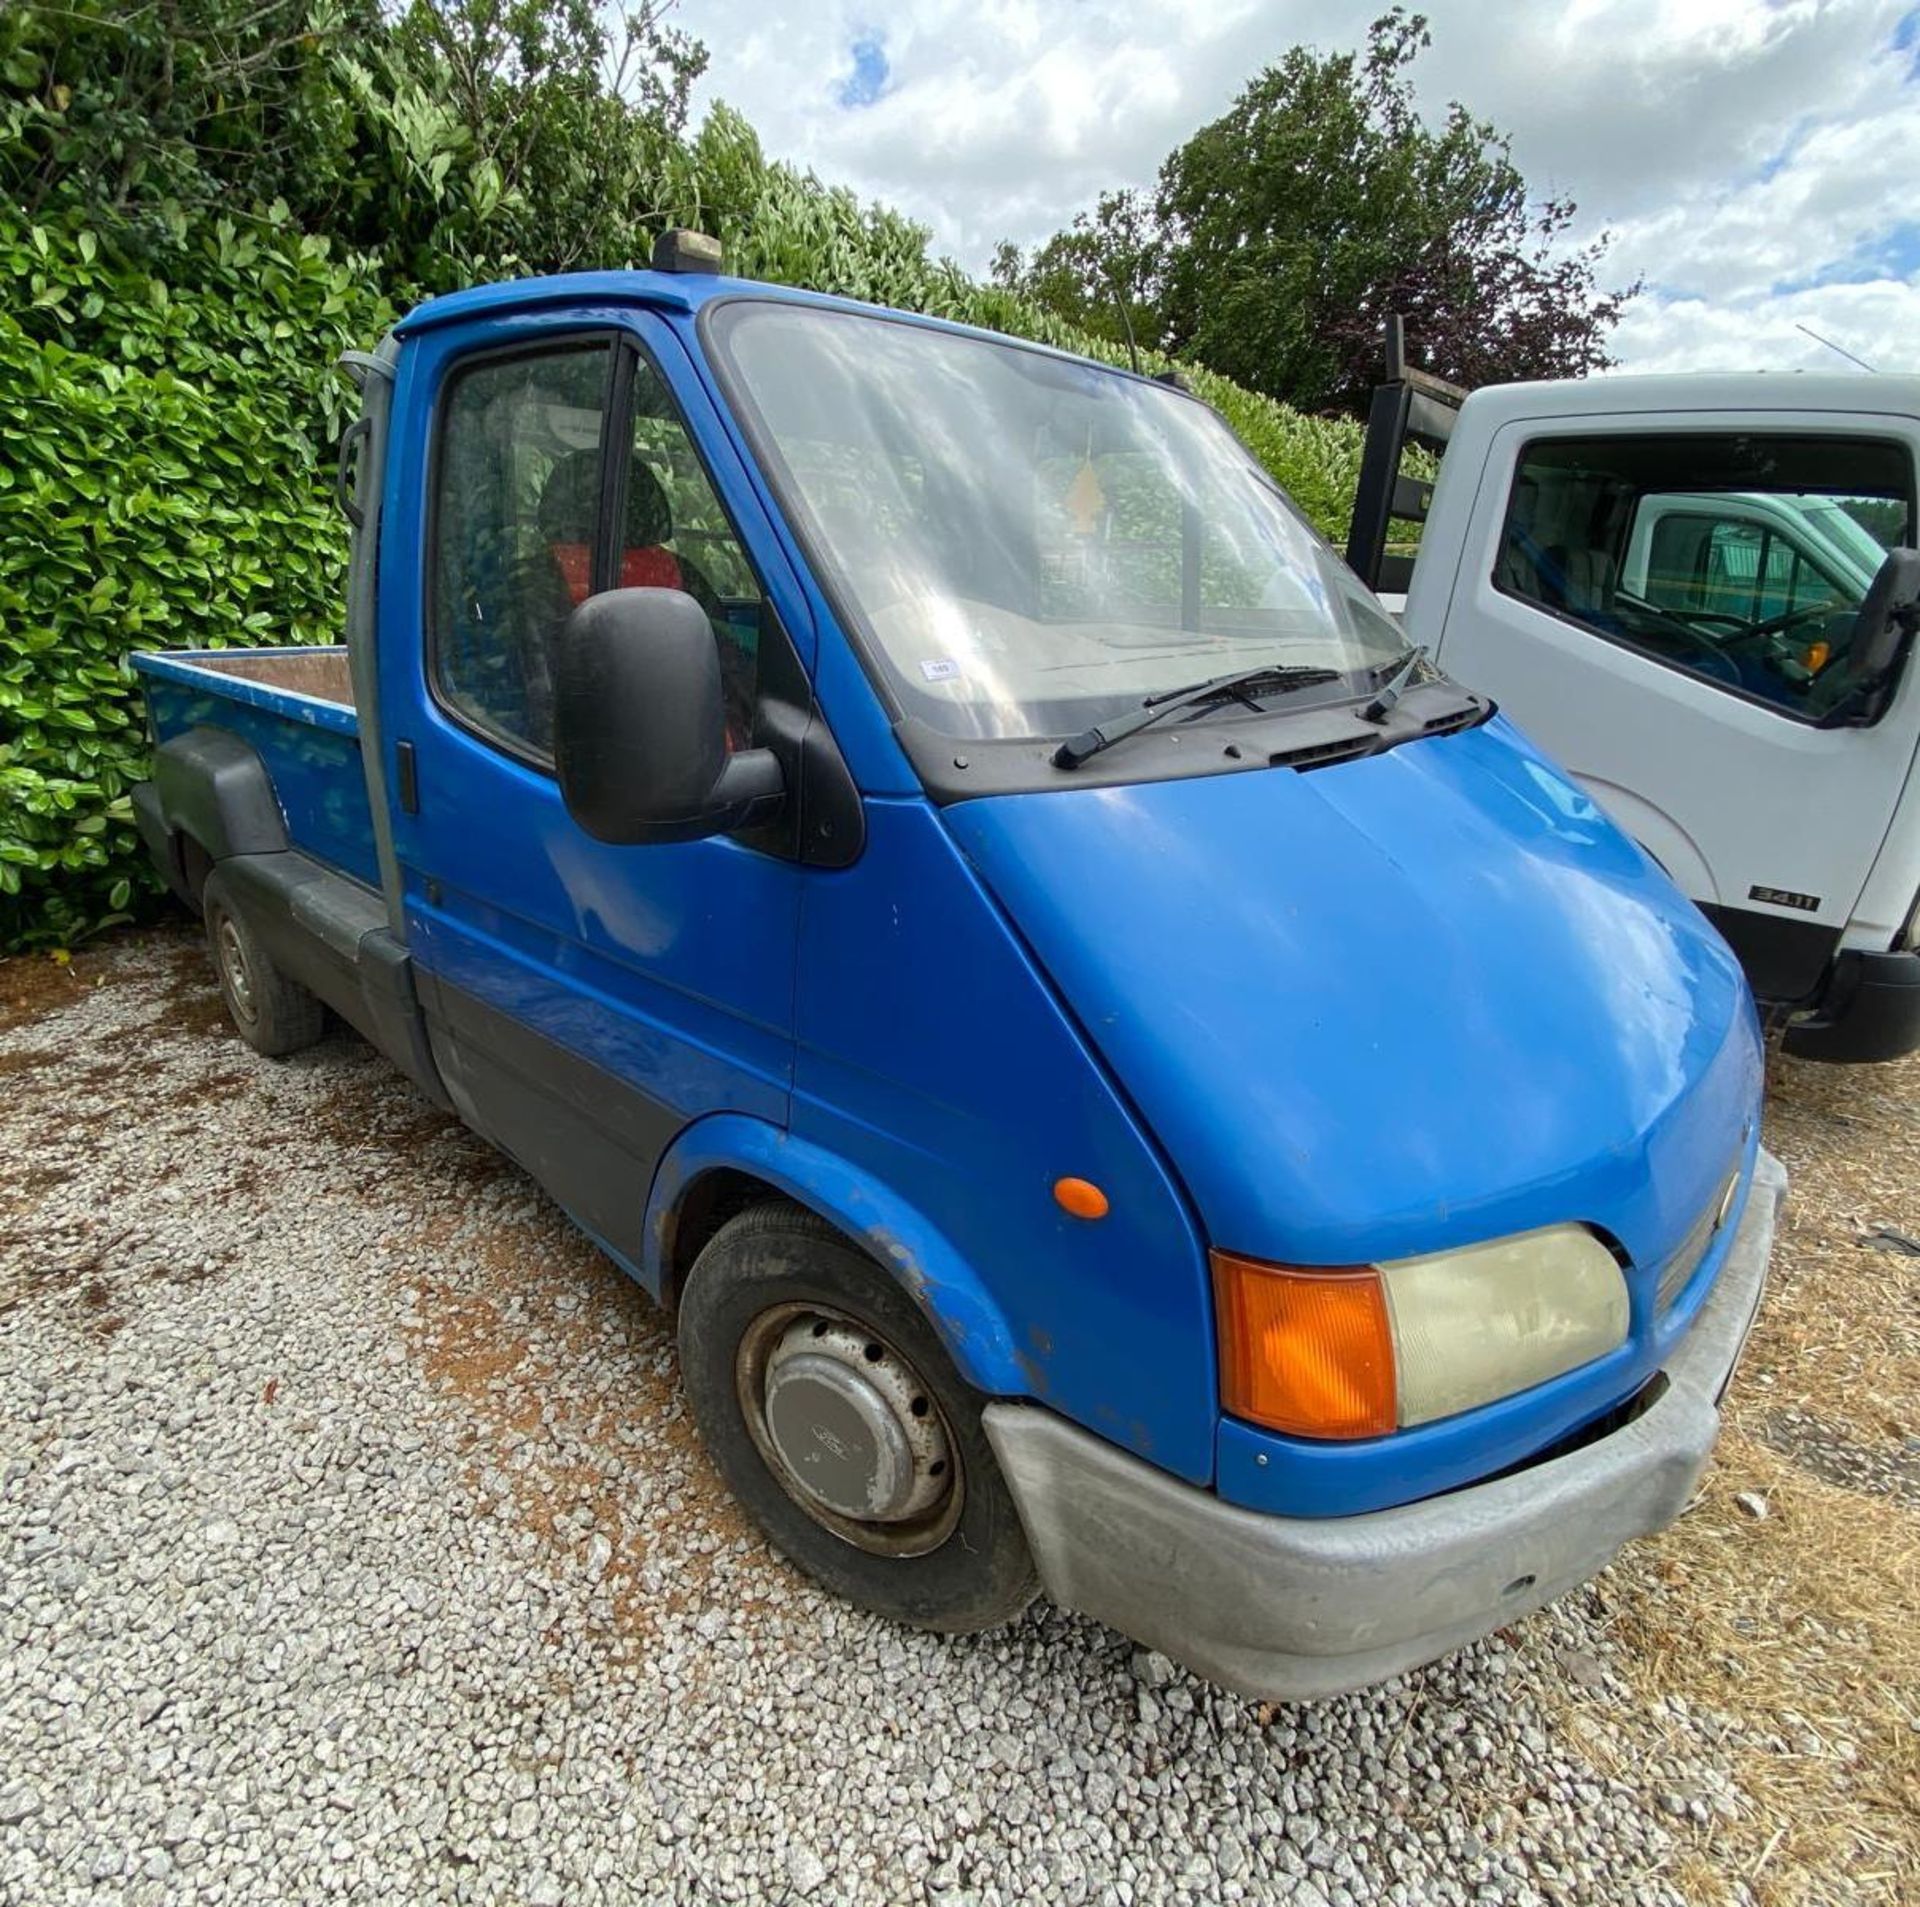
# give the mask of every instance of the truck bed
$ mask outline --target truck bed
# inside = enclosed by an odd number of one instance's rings
[[[195,674],[211,674],[280,690],[291,696],[328,703],[350,710],[355,706],[346,652],[343,647],[318,648],[164,653],[140,658],[146,661],[176,663]]]
[[[282,970],[305,986],[402,1068],[438,1104],[449,1105],[430,1047],[407,948],[395,933],[383,892],[347,655],[343,647],[146,653],[132,658],[144,688],[156,742],[154,778],[133,789],[134,814],[157,865],[183,900],[198,908],[205,882],[214,870]]]
[[[253,749],[267,772],[293,847],[377,890],[379,871],[347,656],[344,647],[146,652],[131,658],[142,681],[156,742],[163,745],[196,729],[222,730]]]

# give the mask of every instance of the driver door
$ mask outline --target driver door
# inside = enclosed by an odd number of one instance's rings
[[[418,559],[382,565],[380,632],[381,703],[394,750],[408,765],[391,804],[408,930],[441,1072],[463,1117],[528,1170],[588,1233],[631,1268],[644,1258],[643,1218],[656,1161],[684,1126],[709,1113],[739,1113],[784,1126],[789,1112],[800,866],[779,844],[731,837],[620,847],[591,838],[568,814],[555,774],[551,644],[560,621],[590,593],[630,585],[682,589],[703,607],[714,632],[731,720],[750,737],[774,669],[800,670],[787,635],[806,613],[784,576],[776,599],[749,551],[760,522],[687,353],[651,312],[594,313],[577,325],[545,313],[440,326],[409,348],[391,492],[420,511],[403,548]]]
[[[1454,677],[1486,691],[1644,845],[1732,941],[1764,999],[1803,1000],[1817,985],[1854,909],[1914,760],[1920,671],[1911,670],[1874,726],[1819,726],[1844,694],[1852,624],[1873,554],[1827,549],[1818,522],[1830,504],[1883,543],[1913,540],[1914,453],[1909,426],[1882,419],[1688,419],[1668,415],[1517,421],[1495,435],[1446,626],[1442,661]]]

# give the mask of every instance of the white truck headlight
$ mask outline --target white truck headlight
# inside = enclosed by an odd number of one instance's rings
[[[1442,1418],[1526,1389],[1592,1361],[1627,1341],[1630,1299],[1623,1274],[1609,1248],[1586,1226],[1567,1223],[1459,1249],[1371,1266],[1329,1269],[1279,1266],[1218,1251],[1212,1252],[1223,1406],[1235,1415],[1292,1434],[1336,1438],[1373,1436]]]

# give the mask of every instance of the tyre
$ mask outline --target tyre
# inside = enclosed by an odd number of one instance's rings
[[[1010,1621],[1034,1598],[1039,1583],[1020,1520],[981,1423],[982,1400],[963,1382],[927,1320],[891,1278],[824,1222],[792,1205],[769,1204],[744,1212],[724,1225],[697,1258],[682,1295],[677,1326],[681,1369],[695,1421],[726,1482],[776,1547],[829,1590],[860,1606],[923,1629],[966,1633]]]
[[[326,1031],[326,1008],[314,994],[282,973],[232,899],[218,870],[208,876],[203,893],[203,912],[209,944],[225,1005],[242,1038],[261,1054],[279,1058],[313,1045]]]

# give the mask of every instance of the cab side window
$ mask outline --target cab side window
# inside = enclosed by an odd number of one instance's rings
[[[1890,542],[1912,538],[1912,464],[1901,446],[1810,436],[1701,435],[1623,435],[1537,440],[1523,450],[1497,554],[1493,581],[1502,591],[1665,664],[1805,719],[1816,719],[1851,688],[1850,650],[1856,613]]]
[[[544,765],[552,756],[552,642],[571,609],[605,587],[652,587],[684,590],[706,610],[719,647],[731,745],[746,747],[752,730],[764,605],[762,595],[661,375],[643,355],[634,357],[628,440],[608,471],[602,448],[613,385],[614,346],[594,344],[482,360],[455,373],[443,398],[435,472],[435,547],[429,630],[435,691],[449,711],[503,748]],[[612,505],[621,527],[608,549],[602,547],[603,513]]]
[[[1718,517],[1659,496],[1643,500],[1640,508],[1652,521],[1644,595],[1656,607],[1682,614],[1718,613],[1751,621],[1828,604],[1847,608],[1848,589],[1787,534],[1749,520]]]
[[[662,377],[643,359],[634,378],[630,456],[624,471],[624,538],[615,554],[617,586],[677,587],[699,602],[713,626],[720,657],[730,746],[749,746],[759,683],[760,644],[766,612],[763,594]]]
[[[567,611],[592,588],[601,480],[601,446],[612,359],[611,345],[602,344],[488,358],[456,371],[443,397],[434,476],[434,551],[429,619],[432,675],[437,695],[452,713],[513,752],[548,757],[552,738],[551,638]]]

